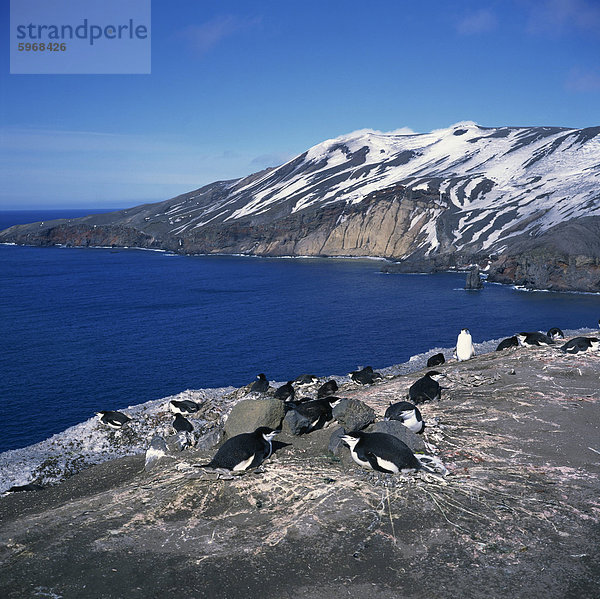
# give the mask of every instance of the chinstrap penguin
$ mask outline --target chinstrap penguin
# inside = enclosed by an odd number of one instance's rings
[[[283,401],[294,401],[295,391],[292,380],[287,382],[287,383],[279,387],[275,392],[274,397]]]
[[[547,332],[547,337],[554,340],[559,339],[559,338],[564,339],[564,334],[563,332],[560,328],[554,327]]]
[[[535,331],[533,332],[519,332],[516,336],[520,345],[524,347],[534,347],[554,344],[554,340],[550,338],[546,335],[539,332]]]
[[[336,381],[332,379],[323,384],[317,391],[317,398],[324,398],[333,395],[338,389],[338,385]]]
[[[269,383],[264,373],[260,373],[257,377],[257,380],[252,383],[250,388],[250,392],[258,392],[263,393],[268,391],[269,387]]]
[[[333,419],[333,408],[338,405],[341,399],[337,397],[330,396],[325,398],[318,399],[295,405],[292,409],[307,420],[307,424],[299,430],[299,434],[306,434],[322,428]]]
[[[437,371],[429,371],[409,388],[408,397],[416,404],[422,403],[426,401],[432,401],[441,399],[441,387],[438,381],[445,376]]]
[[[192,423],[181,414],[177,413],[172,425],[173,429],[178,433],[182,432],[189,433],[193,432],[194,428]]]
[[[475,352],[472,341],[472,337],[468,329],[461,329],[460,335],[458,335],[455,353],[458,361],[465,361],[472,358],[475,354]]]
[[[355,384],[364,385],[369,385],[374,384],[375,381],[381,379],[382,377],[380,373],[374,372],[372,366],[367,366],[361,370],[353,371],[349,374],[352,380]]]
[[[119,411],[111,411],[103,410],[96,413],[102,423],[114,429],[120,429],[132,419]]]
[[[516,336],[512,336],[501,341],[498,346],[497,345],[496,351],[500,351],[511,348],[512,347],[517,347],[520,345]]]
[[[420,410],[410,402],[402,401],[390,405],[387,409],[384,415],[384,420],[396,420],[401,421],[403,425],[416,434],[420,434],[424,431],[425,425]]]
[[[223,468],[234,471],[245,471],[249,469],[258,467],[263,461],[271,456],[273,450],[272,441],[275,435],[281,432],[267,427],[260,427],[251,433],[243,433],[230,438],[221,446],[211,461],[207,464],[200,465],[200,467],[219,468]]]
[[[317,384],[318,378],[314,375],[309,374],[305,374],[297,377],[294,382],[294,385],[299,389],[312,386]]]
[[[428,358],[427,365],[428,368],[437,366],[441,365],[445,363],[445,359],[444,354],[440,352]]]
[[[201,405],[191,400],[170,400],[169,404],[169,408],[172,413],[177,414],[192,414],[197,413]]]
[[[564,352],[570,354],[583,353],[590,351],[598,351],[600,342],[599,338],[593,337],[575,337],[567,342],[559,348]]]

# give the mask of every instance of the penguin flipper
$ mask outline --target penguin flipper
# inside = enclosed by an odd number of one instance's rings
[[[386,473],[390,474],[390,471],[382,468],[379,463],[377,457],[371,452],[366,452],[365,456],[367,460],[373,469],[380,472]]]

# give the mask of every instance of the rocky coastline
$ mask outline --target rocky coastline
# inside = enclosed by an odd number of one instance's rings
[[[447,375],[441,400],[421,405],[427,426],[421,438],[450,471],[445,478],[425,473],[392,475],[363,470],[352,461],[347,450],[331,454],[330,443],[338,424],[299,437],[285,431],[279,436],[284,445],[256,471],[228,476],[196,467],[214,455],[214,439],[166,457],[150,470],[144,470],[144,455],[126,457],[95,466],[41,491],[11,494],[0,498],[0,593],[8,599],[27,597],[95,598],[140,597],[235,597],[330,598],[349,595],[379,598],[531,597],[592,599],[600,594],[600,505],[599,501],[600,361],[597,353],[567,355],[552,347],[517,348],[480,355],[466,362],[449,361],[436,369]],[[336,395],[365,404],[380,419],[390,402],[401,400],[420,372],[386,378],[370,387],[342,384]],[[248,397],[243,389],[232,393],[232,404]]]
[[[395,195],[377,193],[340,213],[340,207],[335,205],[318,210],[308,210],[273,221],[248,222],[244,220],[203,226],[198,232],[177,236],[147,219],[148,210],[132,215],[127,211],[13,226],[0,232],[0,243],[39,246],[134,248],[161,250],[187,255],[212,254],[245,255],[263,257],[301,256],[318,257],[369,257],[386,259],[381,272],[391,273],[433,273],[449,270],[468,271],[474,264],[487,273],[489,281],[520,286],[532,290],[600,292],[600,217],[590,217],[559,225],[535,237],[525,234],[514,237],[501,252],[485,252],[477,248],[456,250],[451,241],[451,225],[445,221],[454,216],[440,217],[436,225],[440,248],[433,253],[418,249],[421,238],[413,223],[415,213],[421,213],[420,226],[427,220],[429,195],[425,192],[397,201]]]

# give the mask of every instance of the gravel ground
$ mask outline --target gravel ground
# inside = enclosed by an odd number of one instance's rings
[[[600,470],[600,355],[566,356],[554,348],[515,348],[436,368],[447,375],[441,401],[421,406],[427,426],[424,438],[451,472],[445,479],[430,474],[388,475],[363,470],[351,461],[347,452],[336,458],[326,450],[335,425],[302,437],[278,439],[292,444],[279,450],[257,471],[228,477],[196,467],[215,452],[188,450],[166,459],[150,472],[143,471],[143,456],[123,458],[92,467],[55,486],[35,492],[13,494],[0,498],[0,596],[7,599],[29,597],[79,598],[235,598],[259,596],[265,599],[356,597],[371,598],[497,598],[594,599],[600,596],[600,508],[598,475]],[[343,387],[337,395],[361,399],[382,416],[389,402],[401,400],[420,373],[390,378],[370,388]]]

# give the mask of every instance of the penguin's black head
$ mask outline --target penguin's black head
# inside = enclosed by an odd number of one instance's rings
[[[372,373],[373,373],[373,368],[370,366],[368,366],[363,369],[363,372]]]
[[[266,375],[263,373],[261,373],[256,377],[260,380],[266,380]]]

